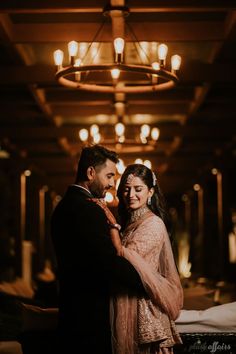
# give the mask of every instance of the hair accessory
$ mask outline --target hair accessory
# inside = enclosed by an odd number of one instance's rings
[[[156,186],[157,182],[157,178],[154,172],[152,171],[153,185],[154,186]]]
[[[135,176],[133,174],[129,174],[127,178],[126,183],[132,183],[132,181]]]

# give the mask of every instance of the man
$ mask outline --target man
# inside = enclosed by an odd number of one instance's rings
[[[109,225],[103,209],[91,200],[91,198],[104,198],[107,191],[114,186],[114,178],[116,171],[117,156],[115,152],[108,150],[99,145],[83,148],[80,158],[75,184],[69,186],[65,195],[56,207],[53,213],[51,223],[51,233],[58,264],[59,296],[59,322],[60,346],[61,352],[68,353],[82,353],[87,354],[94,353],[111,354],[111,335],[109,321],[109,300],[111,293],[111,283],[116,284],[116,289],[126,286],[137,292],[144,291],[138,274],[130,263],[121,257],[117,256],[116,251],[110,239],[110,227],[116,227],[116,225]],[[79,349],[72,351],[74,347]]]

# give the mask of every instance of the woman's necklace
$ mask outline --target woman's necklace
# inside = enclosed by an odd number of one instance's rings
[[[150,210],[147,205],[145,205],[143,206],[138,209],[134,210],[130,212],[130,217],[129,222],[132,223],[137,221],[138,220],[145,214],[149,211],[150,213]]]

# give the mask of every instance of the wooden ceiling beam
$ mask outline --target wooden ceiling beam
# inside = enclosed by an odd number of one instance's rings
[[[14,0],[9,0],[6,2],[1,2],[0,7],[0,11],[14,13],[48,13],[89,12],[100,12],[106,3],[104,0],[88,0],[85,2],[79,2],[75,0],[67,0],[56,2],[53,0],[37,0],[33,2],[29,2],[28,0],[22,0],[18,2]],[[130,11],[135,12],[201,12],[211,12],[226,11],[235,8],[235,0],[229,0],[223,2],[220,0],[216,0],[211,2],[203,0],[194,1],[184,0],[170,0],[167,2],[164,0],[142,0],[129,0]]]
[[[48,103],[65,102],[63,103],[77,101],[79,102],[82,101],[88,104],[91,102],[95,102],[106,99],[110,101],[114,101],[114,98],[112,94],[100,94],[102,93],[91,94],[90,92],[75,90],[61,90],[60,88],[56,89],[45,89],[46,99]],[[194,87],[192,90],[191,87],[185,88],[184,87],[180,88],[177,86],[175,89],[167,91],[162,91],[158,92],[158,102],[167,102],[165,101],[172,102],[182,102],[189,101],[194,99]],[[157,99],[157,93],[143,93],[141,97],[143,102],[149,102]],[[138,101],[141,101],[137,99],[137,95],[129,94],[128,101],[134,104]],[[0,99],[1,102],[1,96]]]
[[[192,22],[159,22],[152,23],[147,21],[147,22],[140,23],[136,22],[130,24],[134,31],[139,41],[163,41],[167,42],[176,41],[222,41],[224,38],[224,22],[210,22],[206,21]],[[76,41],[87,42],[92,41],[101,23],[95,23],[50,23],[44,24],[40,23],[32,24],[14,24],[11,33],[11,43],[50,43],[67,42],[74,38]],[[111,23],[106,23],[102,31],[97,40],[99,42],[108,42],[112,41],[111,27]],[[129,35],[125,40],[130,41]]]
[[[112,103],[107,101],[107,104],[103,104],[85,105],[82,103],[76,102],[78,103],[71,103],[67,104],[59,105],[55,104],[51,105],[52,110],[55,115],[62,115],[63,117],[84,116],[88,116],[100,114],[104,114],[108,115],[115,114],[115,110]],[[129,103],[126,109],[126,114],[169,114],[181,114],[187,112],[188,108],[188,104],[182,103],[176,103],[175,105],[171,105],[167,102],[160,104],[156,101],[157,102],[150,102],[144,105],[142,104],[138,104],[134,105]]]

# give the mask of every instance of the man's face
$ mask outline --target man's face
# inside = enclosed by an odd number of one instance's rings
[[[103,165],[95,167],[95,176],[93,180],[90,185],[90,190],[94,197],[100,198],[104,198],[106,194],[107,191],[114,186],[114,177],[116,173],[116,164],[110,160],[108,158],[105,163]]]

